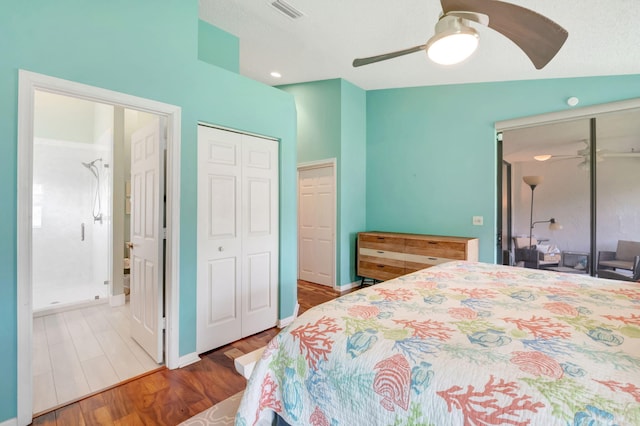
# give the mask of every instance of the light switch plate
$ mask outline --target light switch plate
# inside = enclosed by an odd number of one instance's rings
[[[473,216],[473,217],[472,221],[473,225],[479,226],[483,225],[483,216]]]

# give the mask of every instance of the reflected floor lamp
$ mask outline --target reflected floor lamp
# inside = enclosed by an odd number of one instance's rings
[[[540,221],[533,221],[534,190],[537,186],[541,184],[543,180],[543,176],[523,176],[523,180],[531,189],[531,197],[530,220],[529,247],[530,250],[532,247],[532,234],[535,224],[542,223],[549,223],[549,230],[558,230],[562,229],[562,225],[559,224],[553,217],[548,220]]]

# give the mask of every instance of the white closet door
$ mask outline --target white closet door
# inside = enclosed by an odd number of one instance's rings
[[[242,270],[242,337],[259,332],[276,325],[278,300],[278,244],[279,240],[278,213],[279,188],[278,181],[278,142],[251,136],[243,135],[243,179],[242,240],[243,247]]]
[[[278,143],[271,140],[200,126],[198,130],[198,184],[197,347],[199,353],[212,349],[274,326],[277,320],[278,272]]]
[[[241,338],[241,305],[240,292],[241,260],[241,229],[239,213],[242,209],[241,196],[241,134],[198,126],[198,192],[197,283],[197,352],[201,353]]]

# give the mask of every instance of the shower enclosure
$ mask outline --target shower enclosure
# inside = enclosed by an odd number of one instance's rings
[[[33,259],[33,309],[36,314],[98,300],[106,301],[109,292],[111,256],[111,167],[111,132],[107,132],[93,143],[75,142],[38,138],[34,140],[33,167],[33,213],[32,217]]]

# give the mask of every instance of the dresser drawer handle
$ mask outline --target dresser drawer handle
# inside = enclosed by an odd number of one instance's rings
[[[384,268],[385,266],[386,265],[382,265],[378,264],[377,267],[380,268]]]
[[[435,260],[434,261],[438,260],[438,259],[434,257],[430,257],[427,259],[431,260]]]
[[[439,243],[435,241],[434,241],[428,241],[428,245],[429,244],[435,245]]]
[[[385,237],[377,237],[378,240],[384,241],[385,239]]]
[[[377,253],[382,254],[386,253],[383,251],[377,251]]]

